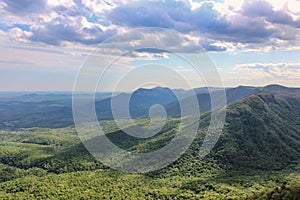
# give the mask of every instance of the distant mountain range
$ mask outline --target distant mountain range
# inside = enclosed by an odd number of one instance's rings
[[[0,96],[0,129],[10,128],[43,127],[61,127],[73,125],[72,106],[72,97],[70,93],[30,93],[28,94],[20,93],[20,95],[15,94],[12,96],[4,95]],[[120,93],[112,97],[110,93],[98,93],[96,96],[95,108],[99,120],[108,120],[113,119],[111,108],[111,100],[121,102],[126,99],[130,99],[129,104],[130,113],[132,118],[149,118],[148,114],[150,107],[156,104],[163,105],[169,117],[180,117],[180,102],[189,101],[192,94],[196,94],[200,110],[194,110],[202,113],[211,111],[211,98],[210,93],[217,93],[221,91],[220,88],[197,88],[192,90],[174,89],[156,87],[151,89],[141,88],[131,93]],[[251,95],[262,93],[272,93],[299,94],[300,88],[290,88],[279,85],[270,85],[263,87],[240,86],[235,88],[225,88],[227,105],[233,103]],[[116,109],[121,112],[127,108],[121,106]],[[85,98],[84,93],[81,98]]]
[[[180,108],[180,102],[191,102],[191,95],[195,94],[197,98],[200,111],[195,109],[195,112],[207,112],[211,110],[211,93],[216,93],[217,97],[217,93],[221,93],[221,88],[199,88],[192,90],[183,90],[177,89],[173,90],[166,88],[157,87],[152,89],[146,89],[142,88],[135,91],[131,94],[127,94],[123,93],[114,97],[117,102],[122,102],[122,99],[130,98],[129,105],[130,113],[133,118],[143,118],[148,117],[148,113],[149,109],[152,105],[159,104],[163,105],[167,111],[168,117],[181,117]],[[235,88],[225,88],[226,100],[227,104],[230,104],[248,96],[262,92],[274,92],[279,91],[293,93],[300,93],[300,88],[290,88],[278,85],[270,85],[263,87],[239,86]],[[96,109],[99,119],[112,119],[111,108],[111,104],[112,98],[110,98],[95,102]],[[122,109],[127,109],[125,108],[119,108]],[[177,94],[177,98],[175,94]]]

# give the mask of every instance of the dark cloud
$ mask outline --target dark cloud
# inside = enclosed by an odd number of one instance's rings
[[[71,16],[69,17],[83,16],[87,14],[85,13],[89,13],[88,12],[82,9],[79,9],[75,6],[71,7],[67,7],[60,5],[62,6],[57,6],[53,8],[54,11],[61,16]]]
[[[114,24],[123,26],[136,27],[151,27],[172,28],[174,25],[174,21],[168,14],[169,9],[176,9],[176,6],[169,7],[170,5],[165,3],[157,2],[150,2],[146,1],[144,2],[134,2],[117,7],[111,11],[108,15],[109,20]],[[180,8],[181,3],[179,1],[177,5]]]
[[[88,45],[92,44],[96,44],[101,42],[116,33],[112,30],[103,31],[99,27],[95,26],[91,28],[82,28],[79,22],[75,23],[63,17],[59,17],[54,19],[46,24],[42,28],[34,29],[32,31],[32,36],[29,38],[33,41],[41,42],[52,45],[60,45],[64,41],[72,42],[76,42]]]
[[[73,0],[73,1],[75,5],[71,6],[72,7],[67,7],[63,5],[57,6],[56,6],[52,9],[58,14],[61,16],[65,16],[66,17],[70,16],[71,17],[86,16],[90,14],[92,12],[90,8],[87,7],[83,4],[82,4],[81,0]]]
[[[80,39],[80,35],[71,27],[67,25],[61,24],[56,25],[54,24],[48,24],[43,28],[39,29],[35,29],[32,31],[33,35],[29,38],[33,41],[36,41],[41,42],[52,45],[60,45],[62,40],[63,41],[70,41],[74,42],[79,40]]]
[[[91,8],[86,7],[81,0],[73,0],[74,4],[70,8],[63,5],[57,6],[53,6],[47,5],[47,0],[4,0],[5,6],[5,10],[12,13],[14,15],[19,15],[30,16],[35,20],[39,21],[37,25],[31,30],[32,34],[29,38],[30,41],[40,42],[52,45],[61,45],[62,41],[72,42],[76,42],[88,45],[92,44],[96,44],[101,42],[116,33],[116,30],[109,29],[106,31],[104,31],[96,25],[104,23],[107,27],[107,21],[101,21],[102,19],[97,22],[91,27],[83,27],[82,20],[85,16],[86,19],[92,12]],[[48,15],[46,14],[53,11],[59,15],[49,21],[45,22],[43,18],[39,17],[32,17],[32,14],[36,13],[40,13],[44,15]],[[5,23],[2,26],[4,28]],[[1,23],[0,28],[1,29]]]
[[[266,20],[272,23],[284,24],[288,25],[289,24],[293,24],[295,23],[292,17],[288,14],[282,11],[275,11],[271,4],[268,3],[268,2],[261,0],[254,0],[250,1],[245,1],[242,7],[241,13],[247,16],[254,17],[262,17]]]
[[[247,43],[261,43],[274,34],[274,30],[266,28],[266,23],[263,19],[249,18],[238,16],[233,19],[229,19],[225,16],[215,10],[211,2],[203,3],[199,8],[192,10],[190,5],[182,2],[167,1],[161,2],[155,1],[151,1],[138,2],[134,1],[126,4],[121,4],[110,11],[106,13],[102,13],[107,20],[106,25],[111,23],[120,26],[133,28],[138,27],[151,27],[170,28],[188,34],[192,32],[208,38],[211,42],[202,44],[205,49],[211,51],[223,51],[227,49],[213,45],[212,46],[213,40],[220,41],[225,41]],[[54,45],[59,45],[61,41],[78,42],[85,44],[94,44],[103,40],[111,35],[114,31],[104,32],[98,27],[80,29],[80,27],[71,26],[72,21],[68,21],[69,17],[80,16],[85,16],[91,11],[83,5],[77,0],[74,7],[68,8],[62,6],[53,8],[61,17],[47,23],[44,27],[37,30],[33,30],[32,40],[39,41]],[[164,39],[164,43],[171,48],[178,43],[177,38],[169,37]],[[190,48],[186,47],[185,51],[193,51],[199,47],[193,43]],[[89,35],[90,39],[84,39]]]
[[[161,49],[147,48],[140,48],[142,49],[137,49],[134,51],[138,52],[142,53],[140,52],[153,53],[168,53],[168,51]]]
[[[53,7],[49,7],[46,0],[3,0],[5,4],[5,10],[18,15],[30,13],[54,11],[59,15],[56,18],[46,22],[39,18],[41,26],[33,26],[31,40],[59,46],[64,41],[73,42],[77,42],[85,44],[97,44],[117,32],[118,27],[128,28],[145,27],[152,27],[167,28],[205,39],[200,43],[206,50],[213,51],[223,51],[227,49],[213,44],[219,42],[244,43],[244,44],[259,45],[270,44],[273,39],[285,40],[289,42],[296,40],[297,31],[300,26],[300,22],[293,19],[291,15],[282,10],[275,10],[272,5],[263,0],[244,1],[241,10],[230,15],[224,14],[217,11],[214,7],[214,3],[210,1],[204,2],[197,9],[192,9],[190,4],[183,1],[131,1],[117,5],[111,9],[101,11],[101,13],[94,13],[93,9],[85,6],[81,0],[73,0],[74,4],[72,7],[59,6]],[[169,36],[163,40],[165,45],[175,49],[175,46],[184,41],[179,40],[175,37]],[[199,44],[193,44],[188,42],[192,47],[186,47],[185,51],[193,51],[198,48]],[[81,21],[85,17],[90,22],[92,27],[85,27]],[[100,27],[108,27],[115,24],[114,29],[110,29],[103,31]]]
[[[110,39],[105,45],[107,47],[123,50],[130,51],[134,50],[138,53],[143,53],[160,54],[166,51],[176,53],[189,53],[194,52],[192,53],[202,52],[203,48],[194,40],[188,37],[188,35],[182,34],[178,32],[167,29],[157,28],[150,28],[146,30],[142,28],[143,29],[134,29],[124,34],[119,35]]]
[[[185,4],[178,2],[174,3],[174,2],[165,1],[165,2],[138,3],[134,2],[117,7],[108,14],[109,18],[113,24],[132,27],[139,27],[143,26],[150,27],[161,27],[174,29],[184,33],[188,33],[195,32],[212,40],[216,39],[217,40],[232,42],[251,43],[260,43],[271,37],[274,33],[274,29],[268,28],[266,22],[262,19],[254,19],[250,17],[244,17],[241,15],[237,15],[230,18],[216,11],[213,6],[213,3],[209,2],[204,3],[198,8],[193,10]],[[206,46],[210,49],[218,49],[211,46]]]
[[[225,28],[219,30],[219,31],[212,34],[211,38],[217,39],[229,42],[244,43],[261,43],[271,38],[273,34],[277,31],[273,28],[269,28],[264,20],[244,17],[244,16],[237,15],[231,18],[231,20],[227,27],[223,27]]]
[[[123,26],[136,27],[154,27],[179,29],[182,32],[188,32],[194,30],[203,30],[212,31],[212,29],[221,29],[227,25],[228,23],[218,12],[213,9],[213,3],[203,3],[203,5],[195,10],[191,10],[190,6],[182,2],[164,1],[165,2],[151,1],[146,1],[144,2],[132,2],[127,4],[121,5],[112,10],[108,15],[108,19],[114,24]]]
[[[187,19],[189,20],[187,22],[195,24],[197,29],[199,30],[211,32],[217,32],[215,33],[221,32],[225,29],[230,25],[230,22],[223,16],[215,10],[214,11],[213,4],[211,3],[205,3],[200,7],[195,10],[191,13],[191,19]]]
[[[3,8],[7,11],[12,13],[16,15],[21,15],[34,13],[43,12],[46,8],[47,4],[47,0],[3,0],[6,6]]]
[[[282,40],[292,41],[296,39],[296,37],[298,30],[296,29],[300,28],[300,21],[294,20],[290,14],[285,11],[281,10],[275,10],[270,3],[263,0],[255,0],[251,1],[245,1],[243,5],[240,13],[244,16],[256,21],[261,21],[264,27],[266,27],[272,23],[273,28],[271,29],[269,28],[271,35],[268,36],[268,39],[276,38]],[[256,33],[260,33],[260,31]]]

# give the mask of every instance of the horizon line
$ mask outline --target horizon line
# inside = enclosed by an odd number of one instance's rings
[[[210,86],[196,87],[189,89],[177,88],[173,88],[157,86],[149,88],[145,87],[138,88],[134,90],[122,91],[90,91],[86,90],[78,91],[75,92],[86,93],[92,93],[90,92],[97,93],[119,93],[124,92],[124,93],[128,92],[132,92],[136,91],[140,89],[149,89],[149,90],[157,88],[167,89],[176,90],[184,90],[186,91],[196,89],[203,89],[207,88],[220,89],[226,89],[242,87],[247,87],[262,88],[270,86],[278,86],[288,88],[300,88],[300,86],[296,87],[292,86],[292,87],[280,84],[269,84],[262,86],[244,85],[219,87],[214,86]],[[72,90],[0,90],[0,93],[45,93],[49,92],[54,93],[74,93],[74,91]]]

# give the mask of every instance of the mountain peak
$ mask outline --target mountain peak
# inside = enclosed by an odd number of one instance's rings
[[[272,85],[268,85],[264,87],[263,86],[263,90],[271,92],[289,92],[287,93],[293,92],[294,94],[294,92],[298,93],[300,92],[300,88],[296,88],[288,87],[280,85],[274,84],[270,84]]]
[[[287,87],[277,84],[272,84],[265,86],[264,89],[271,90],[282,90],[289,89]]]
[[[148,88],[140,88],[134,91],[133,93],[143,93],[147,92],[145,93],[154,92],[159,92],[166,91],[168,92],[172,90],[170,89],[165,87],[157,86],[158,87]]]

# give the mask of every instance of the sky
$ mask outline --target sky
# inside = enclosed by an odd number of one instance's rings
[[[104,0],[0,0],[0,91],[71,91],[79,75],[86,76],[81,80],[79,90],[89,90],[95,88],[100,91],[109,91],[114,90],[127,91],[142,87],[162,86],[187,89],[191,87],[214,86],[234,87],[240,85],[264,86],[270,84],[280,84],[292,87],[300,87],[300,0],[217,0],[213,1],[199,0],[179,0],[175,1],[159,0],[148,1],[124,0],[120,1]],[[198,63],[202,74],[201,79],[195,70],[184,58],[193,63]],[[160,50],[150,49],[141,49],[142,45],[160,47]],[[78,72],[85,67],[89,67],[89,72],[83,75]],[[107,71],[107,63],[114,60],[119,55]],[[151,35],[147,30],[159,30]],[[210,59],[211,63],[199,59],[199,54],[202,59]]]

